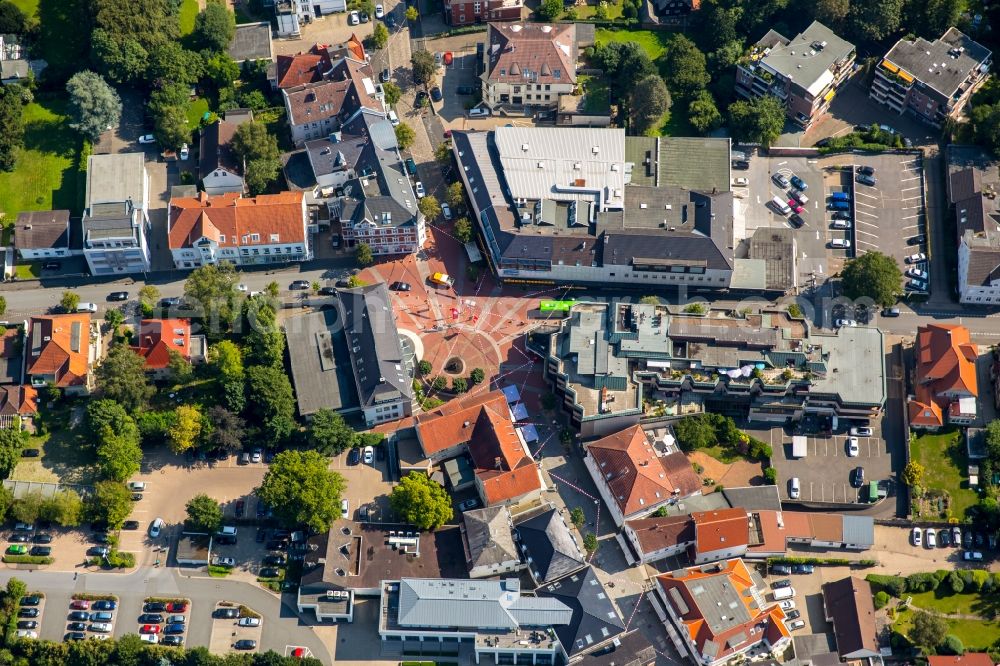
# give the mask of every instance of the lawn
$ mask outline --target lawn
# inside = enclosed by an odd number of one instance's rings
[[[197,0],[182,0],[178,14],[178,18],[181,36],[186,36],[192,33],[195,27],[196,18],[199,12],[199,8]]]
[[[204,98],[200,97],[190,103],[187,112],[187,119],[189,127],[193,130],[199,127],[203,115],[210,110],[208,101]]]
[[[962,620],[945,618],[948,634],[953,634],[961,640],[967,650],[984,650],[993,646],[996,641],[1000,639],[1000,624],[981,620]],[[893,627],[901,633],[906,634],[911,624],[912,612],[902,612],[898,617]]]
[[[38,279],[41,275],[41,263],[37,262],[32,263],[22,264],[18,263],[15,268],[16,275],[20,279]]]
[[[609,109],[609,91],[607,83],[601,78],[584,75],[579,75],[578,80],[584,95],[584,112],[592,114],[608,113]]]
[[[911,446],[911,458],[922,465],[925,471],[922,486],[929,490],[933,489],[947,492],[951,498],[951,515],[960,519],[965,518],[966,510],[978,502],[978,494],[969,488],[967,476],[963,472],[967,464],[965,452],[960,433],[954,430],[939,433],[922,435],[914,440]],[[926,519],[938,519],[943,518],[937,510],[929,507],[921,516]]]
[[[94,456],[93,448],[85,445],[77,435],[76,431],[69,428],[67,418],[63,413],[53,415],[45,415],[48,432],[44,434],[31,436],[25,448],[37,448],[41,450],[40,456],[33,458],[22,458],[11,474],[12,480],[82,484],[92,483],[95,479]]]
[[[650,135],[673,136],[681,136],[685,137],[698,135],[697,133],[688,121],[688,117],[683,108],[674,108],[666,114],[662,123],[659,128],[651,131]]]
[[[725,464],[730,464],[745,459],[734,447],[726,447],[718,444],[711,447],[696,449],[699,451]]]
[[[932,591],[917,593],[907,593],[907,596],[911,597],[913,605],[923,610],[932,610],[945,614],[954,614],[977,615],[978,602],[980,595],[975,593],[969,594],[952,594],[946,582],[939,586],[940,591]],[[946,587],[948,594],[944,593]]]
[[[669,40],[669,33],[644,30],[629,31],[625,30],[612,30],[603,28],[596,31],[595,40],[597,45],[613,42],[619,42],[623,43],[632,42],[638,43],[649,56],[654,61],[664,54]]]
[[[582,19],[594,18],[598,9],[598,5],[592,5],[588,4],[583,6],[574,6],[573,8],[576,12],[577,18]],[[607,4],[607,20],[616,20],[622,16],[623,3]]]
[[[19,155],[15,172],[0,172],[0,210],[12,217],[23,211],[61,209],[68,209],[78,215],[82,208],[79,175],[76,168],[81,140],[68,126],[69,120],[65,112],[66,102],[62,100],[41,99],[26,106],[24,110],[25,134],[25,146]]]
[[[40,0],[11,0],[13,4],[19,8],[23,13],[29,17],[37,16]]]

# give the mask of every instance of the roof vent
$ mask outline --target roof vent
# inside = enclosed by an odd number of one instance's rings
[[[470,422],[467,420],[463,422],[463,427],[466,428],[470,426]]]

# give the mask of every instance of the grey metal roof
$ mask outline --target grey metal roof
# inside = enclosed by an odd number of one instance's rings
[[[952,97],[971,72],[991,58],[991,51],[954,27],[950,27],[941,38],[931,41],[920,38],[910,41],[901,38],[886,55],[885,58],[909,73],[929,88],[943,96],[946,100]],[[953,49],[962,49],[958,53]]]
[[[814,377],[811,393],[826,393],[839,395],[842,402],[849,404],[883,405],[886,397],[886,385],[883,336],[879,329],[872,327],[843,327],[834,335],[826,336],[814,335],[813,340],[822,346],[827,355],[828,371],[822,376]]]
[[[464,512],[463,516],[466,540],[468,545],[472,566],[485,566],[498,565],[519,559],[517,550],[513,540],[511,519],[509,510],[504,504]]]
[[[657,186],[672,186],[707,192],[725,192],[731,190],[731,140],[727,138],[701,137],[661,137],[658,141],[659,149]],[[639,164],[633,170],[633,180],[636,172],[643,165]]]
[[[342,330],[337,321],[337,310],[327,310],[298,316],[286,321],[285,331],[291,366],[291,372],[300,416],[308,416],[323,408],[335,410],[358,407],[350,359]]]
[[[845,40],[821,23],[814,21],[801,33],[784,44],[778,42],[762,60],[764,64],[815,96],[833,79],[830,68],[847,57],[854,49],[854,45]],[[819,44],[825,44],[820,48],[816,48]]]
[[[702,617],[711,629],[713,634],[717,636],[733,628],[749,622],[752,618],[746,605],[738,592],[732,585],[727,574],[723,573],[690,580],[686,578],[682,581]]]
[[[515,578],[500,581],[484,580],[428,579],[404,578],[400,580],[398,622],[401,627],[464,628],[482,630],[515,630],[523,626],[556,626],[570,623],[573,611],[558,600],[521,596],[519,581]]]
[[[592,567],[589,566],[585,569],[540,588],[537,592],[540,597],[551,597],[559,600],[572,609],[572,621],[566,625],[555,627],[555,631],[567,655],[571,657],[590,651],[625,631],[624,622],[604,587],[598,579]]]
[[[873,546],[875,542],[874,531],[874,519],[870,516],[865,516],[843,515],[843,533],[842,542],[847,543],[869,547]]]
[[[531,573],[537,584],[555,580],[580,569],[586,564],[584,557],[564,520],[557,510],[553,508],[516,524],[520,544]]]
[[[722,494],[731,507],[737,507],[752,511],[768,510],[781,511],[780,495],[777,486],[771,485],[764,486],[724,488]]]
[[[90,208],[95,204],[106,202],[121,202],[131,199],[137,207],[143,205],[146,199],[146,174],[144,164],[144,152],[92,155],[88,159],[85,207]]]
[[[271,38],[271,26],[269,21],[237,25],[234,35],[228,47],[228,52],[231,58],[238,63],[248,60],[273,60],[273,54]]]
[[[404,358],[387,288],[384,282],[373,285],[338,291],[338,300],[348,347],[352,360],[360,404],[364,407],[372,406],[377,402],[398,399],[410,399],[412,395],[412,376]]]

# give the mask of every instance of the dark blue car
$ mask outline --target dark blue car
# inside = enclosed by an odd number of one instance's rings
[[[802,179],[795,175],[792,175],[790,179],[793,186],[800,191],[804,191],[807,190],[808,186]]]
[[[167,624],[164,630],[164,634],[183,634],[185,630],[185,624]]]

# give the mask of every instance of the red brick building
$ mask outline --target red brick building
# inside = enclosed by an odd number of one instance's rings
[[[516,21],[521,19],[523,0],[444,0],[444,9],[445,19],[450,25],[458,26],[497,21]]]

